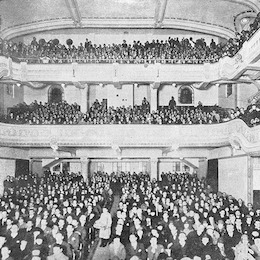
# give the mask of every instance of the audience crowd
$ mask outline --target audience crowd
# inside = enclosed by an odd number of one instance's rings
[[[85,182],[81,174],[69,173],[52,174],[47,171],[42,178],[31,175],[23,175],[17,178],[9,177],[4,181],[4,193],[0,200],[0,237],[1,259],[26,260],[50,260],[54,259],[65,260],[70,260],[87,259],[90,249],[96,237],[96,232],[93,226],[95,222],[101,215],[103,206],[110,210],[112,203],[112,198],[109,192],[109,177],[105,175],[97,174]],[[8,254],[7,258],[4,257]]]
[[[257,104],[253,104],[247,107],[247,109],[242,108],[230,109],[226,109],[215,106],[204,106],[199,102],[198,107],[177,106],[173,96],[168,106],[162,107],[155,111],[150,111],[150,103],[144,98],[140,106],[128,107],[121,106],[116,108],[112,106],[108,107],[104,102],[99,102],[97,99],[85,114],[80,111],[80,106],[76,103],[70,105],[65,101],[58,103],[44,103],[35,101],[29,105],[22,103],[10,109],[10,110],[7,116],[1,119],[2,122],[18,124],[92,124],[96,125],[107,124],[187,124],[209,124],[226,122],[235,119],[242,119],[249,126],[255,126],[259,124],[260,120],[260,109]]]
[[[43,39],[38,40],[34,37],[31,43],[27,45],[21,42],[17,43],[10,41],[0,39],[0,55],[9,56],[18,61],[25,61],[29,63],[69,63],[73,62],[84,63],[112,63],[116,62],[121,63],[173,63],[191,64],[202,63],[212,63],[217,61],[222,57],[226,56],[233,57],[240,49],[245,41],[249,40],[252,36],[259,28],[260,14],[258,14],[254,21],[250,25],[250,29],[237,33],[235,38],[231,38],[225,43],[221,42],[217,44],[212,38],[211,44],[206,43],[205,39],[202,38],[195,40],[191,38],[183,38],[181,39],[169,37],[167,41],[159,40],[148,41],[142,44],[140,41],[135,41],[131,44],[126,43],[125,39],[121,44],[108,44],[98,45],[93,43],[87,39],[84,44],[82,43],[77,47],[73,44],[73,40],[67,39],[66,44],[61,44],[58,39],[54,39],[47,42]]]
[[[98,232],[101,239],[99,246],[105,248],[102,260],[109,259],[143,259],[154,259],[179,260],[183,259],[220,260],[260,259],[260,209],[253,209],[252,203],[245,205],[241,199],[236,199],[224,193],[214,192],[204,179],[199,180],[196,175],[192,175],[188,173],[162,173],[161,180],[151,180],[148,174],[113,173],[109,175],[105,173],[95,173],[85,181],[80,173],[66,173],[52,174],[46,171],[43,177],[37,177],[31,174],[23,175],[18,178],[8,177],[4,183],[4,193],[0,200],[0,249],[1,259],[16,260],[23,260],[30,259],[34,260],[51,259],[68,260],[86,259]],[[116,195],[119,199],[113,214],[109,213]]]
[[[204,180],[199,180],[195,175],[172,173],[162,173],[161,181],[150,180],[148,175],[130,175],[124,173],[116,178],[122,186],[122,194],[117,213],[113,220],[111,241],[113,241],[109,246],[110,255],[119,257],[110,259],[197,259],[228,260],[237,259],[259,259],[260,239],[260,209],[254,210],[250,203],[246,206],[241,199],[236,199],[224,193],[214,193]],[[115,244],[120,244],[121,251],[118,255],[114,253]]]

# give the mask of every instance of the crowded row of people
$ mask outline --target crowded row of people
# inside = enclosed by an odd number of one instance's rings
[[[0,246],[2,259],[16,260],[31,259],[35,260],[56,259],[85,259],[92,244],[97,230],[102,240],[100,246],[108,249],[102,259],[143,259],[164,259],[179,260],[183,259],[222,260],[260,259],[260,209],[253,209],[252,203],[245,205],[241,199],[236,199],[224,193],[214,193],[206,183],[205,179],[199,180],[196,175],[192,175],[188,173],[162,173],[160,181],[150,179],[149,174],[133,174],[121,172],[109,174],[100,172],[89,176],[87,185],[80,174],[67,173],[53,174],[47,171],[43,177],[37,177],[31,174],[18,177],[8,177],[4,184],[5,190],[0,202]],[[109,213],[113,200],[113,192],[116,186],[120,198],[115,215]]]
[[[195,107],[177,106],[173,96],[167,107],[161,107],[155,111],[150,111],[150,105],[146,98],[143,99],[141,106],[117,107],[108,106],[103,102],[96,100],[86,113],[81,113],[79,105],[75,103],[70,105],[65,101],[57,103],[44,103],[35,101],[29,105],[23,103],[11,108],[7,117],[1,119],[1,121],[8,123],[23,124],[92,124],[96,125],[107,124],[209,124],[226,122],[238,118],[243,120],[250,126],[255,126],[259,124],[260,120],[260,108],[255,104],[248,106],[247,109],[242,108],[230,109],[225,109],[215,106],[211,107],[203,106],[201,102]]]
[[[110,209],[112,202],[111,195],[109,192],[109,178],[103,175],[97,174],[90,178],[88,183],[83,180],[81,174],[69,173],[51,174],[47,170],[42,178],[31,174],[27,175],[22,175],[16,178],[9,176],[4,183],[4,193],[0,200],[0,237],[1,259],[26,260],[44,260],[48,259],[71,260],[86,259],[95,240],[96,236],[96,232],[93,226],[96,220],[101,216],[103,206]]]
[[[205,181],[186,173],[163,173],[161,181],[150,180],[149,175],[133,175],[122,173],[116,177],[122,188],[122,193],[118,208],[117,213],[105,228],[111,229],[110,243],[108,247],[107,259],[154,259],[169,259],[179,260],[183,259],[224,260],[260,259],[260,209],[254,210],[250,203],[246,206],[241,199],[236,199],[224,193],[213,193],[210,187],[206,185]]]
[[[80,111],[80,106],[76,103],[70,105],[66,101],[49,103],[44,103],[35,101],[28,105],[25,103],[21,103],[11,108],[7,117],[6,120],[11,123],[18,123],[24,124],[22,123],[35,124],[78,124],[81,119],[82,115]]]
[[[93,43],[87,39],[84,44],[82,43],[77,47],[73,44],[73,40],[68,39],[66,45],[60,43],[58,39],[54,39],[47,42],[43,39],[38,40],[34,37],[31,43],[27,45],[21,42],[18,43],[0,39],[0,55],[9,56],[19,61],[25,61],[29,63],[69,63],[73,62],[86,63],[112,63],[116,62],[123,63],[153,63],[157,62],[164,63],[190,63],[194,64],[207,62],[212,63],[218,61],[221,57],[228,56],[233,57],[239,50],[245,41],[249,40],[252,35],[257,31],[260,26],[260,15],[258,14],[254,21],[250,25],[250,29],[237,33],[235,38],[231,38],[225,43],[221,42],[217,44],[212,38],[211,44],[206,43],[205,39],[201,38],[196,40],[190,37],[181,39],[169,37],[167,41],[159,40],[154,40],[143,43],[134,40],[132,44],[128,44],[125,40],[120,44],[108,44],[98,45]]]

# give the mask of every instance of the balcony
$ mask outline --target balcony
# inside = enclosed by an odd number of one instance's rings
[[[224,123],[208,125],[50,125],[22,125],[0,124],[0,142],[2,146],[21,147],[28,147],[32,148],[41,147],[49,147],[54,143],[59,147],[73,147],[77,148],[84,147],[103,147],[132,148],[136,147],[153,148],[164,148],[175,146],[178,148],[200,148],[216,148],[230,145],[236,149],[241,149],[247,153],[253,153],[259,151],[260,145],[260,126],[250,128],[241,120],[238,119]]]
[[[242,77],[244,81],[258,79],[260,68],[260,63],[258,62],[260,55],[260,30],[258,30],[247,43],[246,41],[241,50],[232,58],[227,57],[221,58],[217,63],[191,64],[184,64],[175,60],[154,60],[149,63],[140,61],[136,64],[127,63],[124,61],[106,61],[106,63],[99,61],[83,61],[67,63],[40,63],[38,64],[24,61],[20,62],[15,61],[10,58],[0,57],[0,78],[3,77],[4,79],[25,82],[82,82],[86,83],[97,82],[117,83],[132,82],[143,82],[147,83],[156,82],[160,83],[177,82],[217,83],[226,80],[236,80]]]

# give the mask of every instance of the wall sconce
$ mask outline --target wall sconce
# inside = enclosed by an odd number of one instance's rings
[[[20,83],[16,83],[17,87],[20,87],[22,85]]]

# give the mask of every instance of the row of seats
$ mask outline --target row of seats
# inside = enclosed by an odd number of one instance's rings
[[[68,39],[66,44],[60,44],[59,39],[54,39],[47,42],[43,39],[38,40],[34,37],[31,43],[27,45],[21,42],[17,43],[0,39],[0,55],[8,56],[12,57],[15,61],[25,61],[29,63],[69,63],[73,62],[84,63],[149,63],[190,64],[212,63],[216,62],[221,58],[225,56],[233,57],[241,48],[244,42],[250,39],[259,27],[260,15],[258,14],[254,21],[250,26],[250,30],[244,30],[240,33],[236,33],[236,38],[231,38],[225,43],[217,43],[212,39],[211,43],[208,45],[203,38],[195,40],[191,38],[183,38],[181,39],[169,37],[166,41],[158,40],[148,41],[142,44],[139,40],[129,44],[124,40],[122,44],[109,44],[97,45],[86,39],[85,44],[81,43],[77,48],[73,44],[73,40]]]
[[[242,108],[230,109],[224,109],[216,106],[210,107],[204,106],[200,104],[196,107],[189,107],[177,106],[169,102],[169,105],[165,107],[161,107],[155,111],[150,111],[150,106],[148,101],[144,98],[141,106],[127,107],[109,107],[105,104],[96,100],[86,113],[81,113],[79,105],[75,103],[70,105],[65,101],[58,103],[43,103],[35,101],[29,105],[23,103],[11,108],[9,114],[5,117],[1,119],[2,122],[18,124],[92,124],[96,125],[107,124],[186,124],[209,124],[226,122],[238,118],[246,122],[250,127],[258,125],[260,120],[260,110],[258,106],[254,104],[247,107],[247,109]]]

